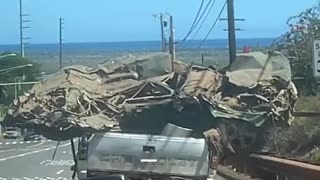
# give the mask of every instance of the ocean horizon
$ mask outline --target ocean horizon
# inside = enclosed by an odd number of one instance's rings
[[[118,52],[123,51],[156,51],[161,49],[161,41],[129,41],[127,42],[123,41],[118,42],[94,42],[72,43],[63,43],[63,51],[67,53],[71,53],[87,51],[94,52],[94,51],[101,52],[110,52],[114,51]],[[228,39],[214,39],[212,40],[208,40],[203,44],[201,48],[199,46],[203,40],[193,40],[187,41],[179,48],[176,50],[191,49],[195,50],[199,49],[228,49]],[[276,38],[238,38],[237,41],[237,47],[242,48],[243,46],[256,47],[256,46],[263,47],[270,46]],[[59,51],[59,43],[52,43],[50,44],[25,44],[25,51],[29,53],[53,53]],[[0,52],[19,52],[19,44],[12,44],[10,45],[0,45]]]

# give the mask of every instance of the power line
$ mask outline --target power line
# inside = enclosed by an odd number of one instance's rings
[[[204,2],[204,0],[202,0],[199,8],[195,18],[193,22],[191,27],[190,28],[190,29],[187,34],[183,39],[181,42],[182,43],[179,43],[178,47],[180,47],[186,40],[193,30],[199,16],[203,6]]]
[[[204,3],[204,0],[202,0],[201,3],[201,4],[195,18],[189,31],[189,33],[191,33],[195,27],[196,26],[196,22],[198,19]]]
[[[206,40],[207,40],[208,36],[209,36],[216,25],[222,14],[224,10],[227,3],[227,1],[225,1],[225,2],[219,13],[217,18],[216,19],[214,23],[205,37],[199,46],[200,49],[201,47]]]
[[[195,24],[191,31],[186,37],[181,44],[179,44],[178,48],[182,46],[182,45],[186,40],[188,37],[198,25],[199,23],[202,19],[204,14],[207,12],[206,16],[202,22],[200,26],[200,27],[195,34],[196,34],[198,33],[201,28],[201,27],[205,21],[205,20],[208,16],[210,12],[211,11],[214,4],[216,0],[214,0],[212,4],[211,1],[212,3],[212,0],[209,0],[206,6],[202,12],[198,20]],[[210,9],[209,7],[209,11],[207,11],[208,8],[210,4],[211,4]],[[194,35],[192,39],[193,40],[195,36],[196,35]]]
[[[214,0],[211,4],[211,5],[206,15],[205,16],[205,17],[197,30],[192,38],[192,40],[194,40],[196,36],[199,32],[207,18],[211,11],[216,1],[217,0]]]
[[[192,30],[193,31],[197,26],[201,20],[203,16],[207,10],[212,1],[213,0],[209,0],[209,1],[206,6],[199,18],[194,27]]]

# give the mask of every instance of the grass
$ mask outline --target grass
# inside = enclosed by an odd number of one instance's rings
[[[201,54],[204,54],[204,65],[207,67],[211,65],[220,68],[227,66],[228,62],[228,51],[223,49],[219,50],[188,50],[178,51],[176,54],[176,59],[180,60],[184,62],[189,63],[200,65],[201,63]],[[84,65],[88,66],[95,67],[100,63],[110,59],[123,56],[127,56],[128,54],[137,55],[145,54],[150,52],[106,52],[97,52],[93,53],[87,52],[88,53],[82,52],[84,53],[65,53],[63,57],[63,66],[76,65]],[[38,54],[31,54],[27,57],[40,64],[40,71],[49,74],[53,73],[59,70],[59,58],[57,54],[51,54],[45,53],[41,54],[37,53]]]
[[[298,157],[315,161],[320,162],[320,121],[319,117],[297,117],[292,123],[290,127],[286,130],[281,130],[274,133],[274,137],[271,138],[276,146],[277,144],[280,154],[286,154],[291,156]],[[320,96],[315,97],[302,97],[298,99],[296,106],[296,111],[320,112]]]

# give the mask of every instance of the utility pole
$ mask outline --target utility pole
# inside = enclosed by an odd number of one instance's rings
[[[59,18],[59,64],[60,70],[61,70],[63,66],[62,63],[62,35],[63,23],[64,25],[63,20],[63,18]]]
[[[204,53],[201,53],[201,64],[204,68]]]
[[[163,19],[163,15],[161,12],[160,17],[160,22],[161,32],[161,36],[162,50],[164,53],[166,50],[166,44],[164,36],[164,31],[163,22],[164,24]]]
[[[234,0],[227,0],[227,4],[228,22],[228,31],[229,49],[229,63],[232,64],[236,57],[236,43],[235,30],[235,26],[234,9]]]
[[[173,26],[173,17],[174,16],[170,15],[170,45],[171,61],[171,72],[174,72],[174,68],[175,54],[175,30]]]
[[[21,57],[25,58],[25,46],[24,48],[25,43],[24,40],[29,39],[31,38],[28,38],[24,37],[24,29],[29,28],[31,27],[25,26],[24,27],[24,23],[30,22],[30,20],[24,20],[24,17],[29,16],[29,14],[23,14],[23,7],[22,0],[19,0],[19,14],[20,28],[19,26],[20,30],[20,51]]]
[[[22,24],[23,19],[22,16],[23,18],[22,13],[22,0],[19,0],[19,9],[20,25],[20,53],[23,58],[24,58],[24,49],[23,34],[23,22]]]

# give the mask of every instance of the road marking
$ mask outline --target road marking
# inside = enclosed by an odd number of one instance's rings
[[[71,178],[61,177],[25,177],[15,178],[11,177],[13,178],[7,178],[9,179],[2,177],[0,177],[0,180],[71,180]]]
[[[25,153],[17,155],[11,156],[4,158],[0,159],[0,161],[5,161],[7,160],[16,158],[21,157],[28,155],[29,155],[37,153],[44,151],[46,151],[56,148],[56,146],[51,146],[53,147],[38,150]],[[61,147],[62,147],[70,145],[72,143],[67,143],[63,145],[58,146]]]
[[[0,151],[0,153],[4,152],[13,151],[13,149],[6,149],[8,150],[4,150]]]
[[[40,162],[41,165],[48,166],[70,166],[74,165],[74,161],[71,159],[68,160],[62,159],[58,160],[48,160]]]
[[[36,143],[45,142],[49,142],[53,140],[35,140],[33,141],[17,141],[9,142],[11,141],[7,142],[0,142],[0,145],[9,145],[24,144]]]
[[[56,173],[57,175],[61,174],[64,170],[61,170]]]
[[[43,142],[41,142],[37,144],[33,145],[32,145],[26,148],[31,148],[39,146],[45,143],[45,141]]]

